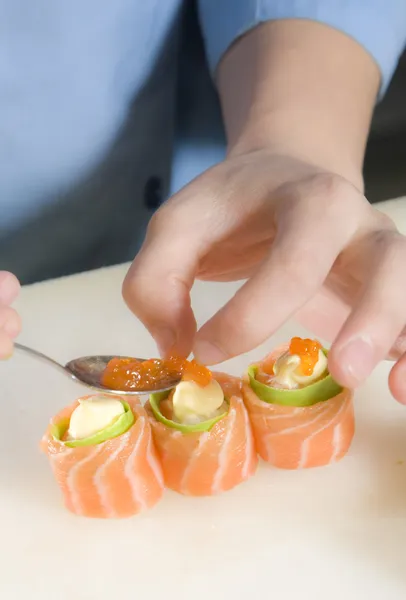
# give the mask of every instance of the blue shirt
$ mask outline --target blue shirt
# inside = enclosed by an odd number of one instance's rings
[[[198,0],[199,14],[209,66],[213,75],[222,56],[237,39],[258,25],[270,20],[287,19],[306,19],[326,24],[350,36],[366,49],[378,65],[381,75],[381,84],[379,98],[383,97],[390,82],[406,43],[406,0]],[[191,135],[178,141],[174,158],[172,192],[176,191],[201,172],[223,159],[225,154],[218,137],[213,135],[211,139],[198,134],[202,128],[197,125],[197,120],[203,120],[205,129],[210,129],[210,124],[215,122],[215,109],[210,98],[204,100],[210,107],[203,116],[196,114],[196,121],[190,125]]]
[[[66,190],[80,182],[102,159],[113,143],[126,117],[133,98],[140,94],[166,38],[172,34],[183,4],[183,0],[69,0],[35,0],[0,0],[0,239],[32,218],[45,206],[57,203]],[[406,38],[406,0],[198,0],[199,18],[210,70],[214,72],[223,54],[237,38],[259,24],[272,19],[301,18],[325,23],[353,37],[369,52],[379,66],[382,77],[381,95],[385,92],[404,47]],[[190,135],[180,135],[175,146],[171,192],[175,191],[194,176],[224,156],[221,133],[205,145],[199,144],[197,120],[190,119]],[[213,104],[212,124],[220,130],[216,108]],[[205,117],[211,119],[210,110]]]
[[[260,23],[270,20],[287,19],[306,19],[323,23],[341,31],[352,37],[366,49],[376,61],[381,71],[382,79],[382,91],[386,89],[406,42],[406,0],[200,0],[200,13],[206,38],[208,55],[211,67],[215,68],[221,56],[235,39]]]

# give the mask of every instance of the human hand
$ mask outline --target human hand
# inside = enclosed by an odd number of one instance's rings
[[[124,282],[123,293],[128,306],[142,320],[164,352],[173,346],[186,355],[192,348],[199,361],[214,364],[254,348],[266,340],[290,317],[296,314],[302,323],[322,338],[334,340],[329,357],[330,372],[344,385],[356,387],[368,376],[376,364],[390,353],[399,360],[391,371],[390,384],[392,392],[397,399],[406,401],[406,386],[402,374],[406,368],[406,338],[404,328],[406,320],[406,287],[405,283],[406,241],[389,218],[371,207],[361,192],[345,179],[294,158],[262,150],[230,158],[202,175],[166,203],[152,219],[145,241]],[[195,334],[195,321],[190,303],[189,292],[195,278],[214,281],[249,279],[228,303]]]
[[[388,378],[393,395],[406,403],[406,368],[404,327],[406,319],[404,274],[405,240],[389,219],[372,208],[363,196],[362,167],[366,141],[380,81],[380,70],[368,52],[351,38],[323,24],[300,20],[282,20],[263,24],[242,37],[227,51],[218,68],[217,78],[228,142],[228,159],[195,180],[172,199],[153,218],[144,245],[127,276],[122,290],[129,307],[140,317],[165,352],[172,344],[185,355],[192,348],[200,361],[212,364],[256,347],[294,314],[317,335],[334,342],[328,357],[331,372],[344,386],[358,386],[389,352],[398,360]],[[223,281],[249,278],[234,297],[194,336],[196,326],[188,294],[195,278]]]
[[[13,349],[13,339],[17,336],[21,329],[21,321],[19,316],[15,310],[11,306],[12,302],[16,299],[20,289],[20,285],[15,276],[8,272],[4,271],[0,271],[0,359],[8,358],[11,354]]]

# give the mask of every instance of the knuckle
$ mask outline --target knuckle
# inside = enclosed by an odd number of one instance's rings
[[[160,233],[164,227],[168,226],[168,225],[174,217],[174,210],[170,204],[162,205],[152,216],[148,224],[147,231],[147,237],[154,236]]]
[[[143,312],[145,306],[148,306],[148,299],[150,296],[150,291],[145,284],[145,277],[137,270],[132,268],[124,280],[122,286],[122,295],[125,302],[134,314],[138,316]]]
[[[361,194],[348,182],[338,175],[329,173],[316,176],[314,183],[314,196],[316,200],[315,204],[319,211],[319,217],[326,219],[334,219],[339,224],[349,223],[350,216],[356,214],[359,203],[355,200],[361,198]]]
[[[13,321],[19,321],[19,316],[16,311],[12,308],[7,306],[0,308],[0,325],[3,325],[2,326],[6,323]]]
[[[316,190],[320,195],[327,196],[333,201],[342,194],[344,188],[348,186],[347,182],[340,176],[334,173],[327,172],[325,173],[316,174],[313,178],[313,184]]]
[[[383,256],[390,254],[397,254],[404,251],[406,239],[399,232],[383,228],[378,228],[370,232],[368,236],[372,243],[378,255]]]
[[[333,173],[326,172],[324,173],[313,173],[307,176],[303,179],[297,182],[290,182],[284,186],[285,193],[294,201],[303,203],[304,199],[310,206],[316,204],[322,209],[330,205],[336,205],[341,206],[342,203],[341,198],[344,192],[350,185],[340,176]]]
[[[388,234],[397,234],[399,233],[395,223],[391,217],[382,212],[376,210],[371,207],[372,212],[373,210],[373,215],[375,223],[378,223],[378,228],[383,231],[388,232]]]
[[[178,238],[185,235],[190,229],[190,224],[195,222],[201,216],[201,212],[198,207],[206,205],[203,202],[199,203],[199,196],[193,195],[193,202],[179,199],[172,198],[155,212],[148,223],[145,241],[146,245],[152,242],[156,242],[164,238],[166,239],[171,236]]]
[[[333,173],[315,173],[299,182],[291,182],[280,189],[283,200],[279,205],[281,216],[288,216],[294,213],[302,219],[307,221],[312,220],[319,228],[334,223],[336,231],[354,231],[360,220],[360,214],[369,204],[359,191],[350,183],[340,176]]]
[[[381,234],[382,243],[383,247],[383,252],[386,256],[389,261],[394,264],[399,264],[404,267],[406,263],[406,238],[398,232],[394,231],[382,231]]]
[[[122,295],[124,300],[127,305],[131,308],[132,302],[132,278],[127,274],[122,284]]]

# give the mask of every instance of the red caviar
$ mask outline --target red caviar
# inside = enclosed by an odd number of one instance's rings
[[[199,364],[194,360],[190,361],[176,356],[172,356],[167,359],[151,359],[144,361],[140,361],[134,358],[113,358],[107,365],[101,379],[102,384],[109,388],[119,390],[127,390],[158,389],[170,384],[181,376],[182,380],[191,380],[203,387],[207,385],[211,382],[212,376],[211,372],[205,367]]]
[[[314,368],[318,361],[320,351],[322,347],[318,341],[309,339],[304,339],[297,337],[291,339],[289,350],[290,355],[298,355],[301,360],[301,368],[302,374],[307,376],[313,374]]]

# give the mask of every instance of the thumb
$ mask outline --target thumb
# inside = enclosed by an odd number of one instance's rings
[[[173,207],[169,202],[151,218],[144,244],[132,264],[123,283],[123,297],[130,310],[141,320],[154,338],[162,356],[174,351],[184,356],[189,356],[196,330],[196,323],[191,306],[190,293],[198,266],[201,237],[193,222],[189,222],[183,211]]]

